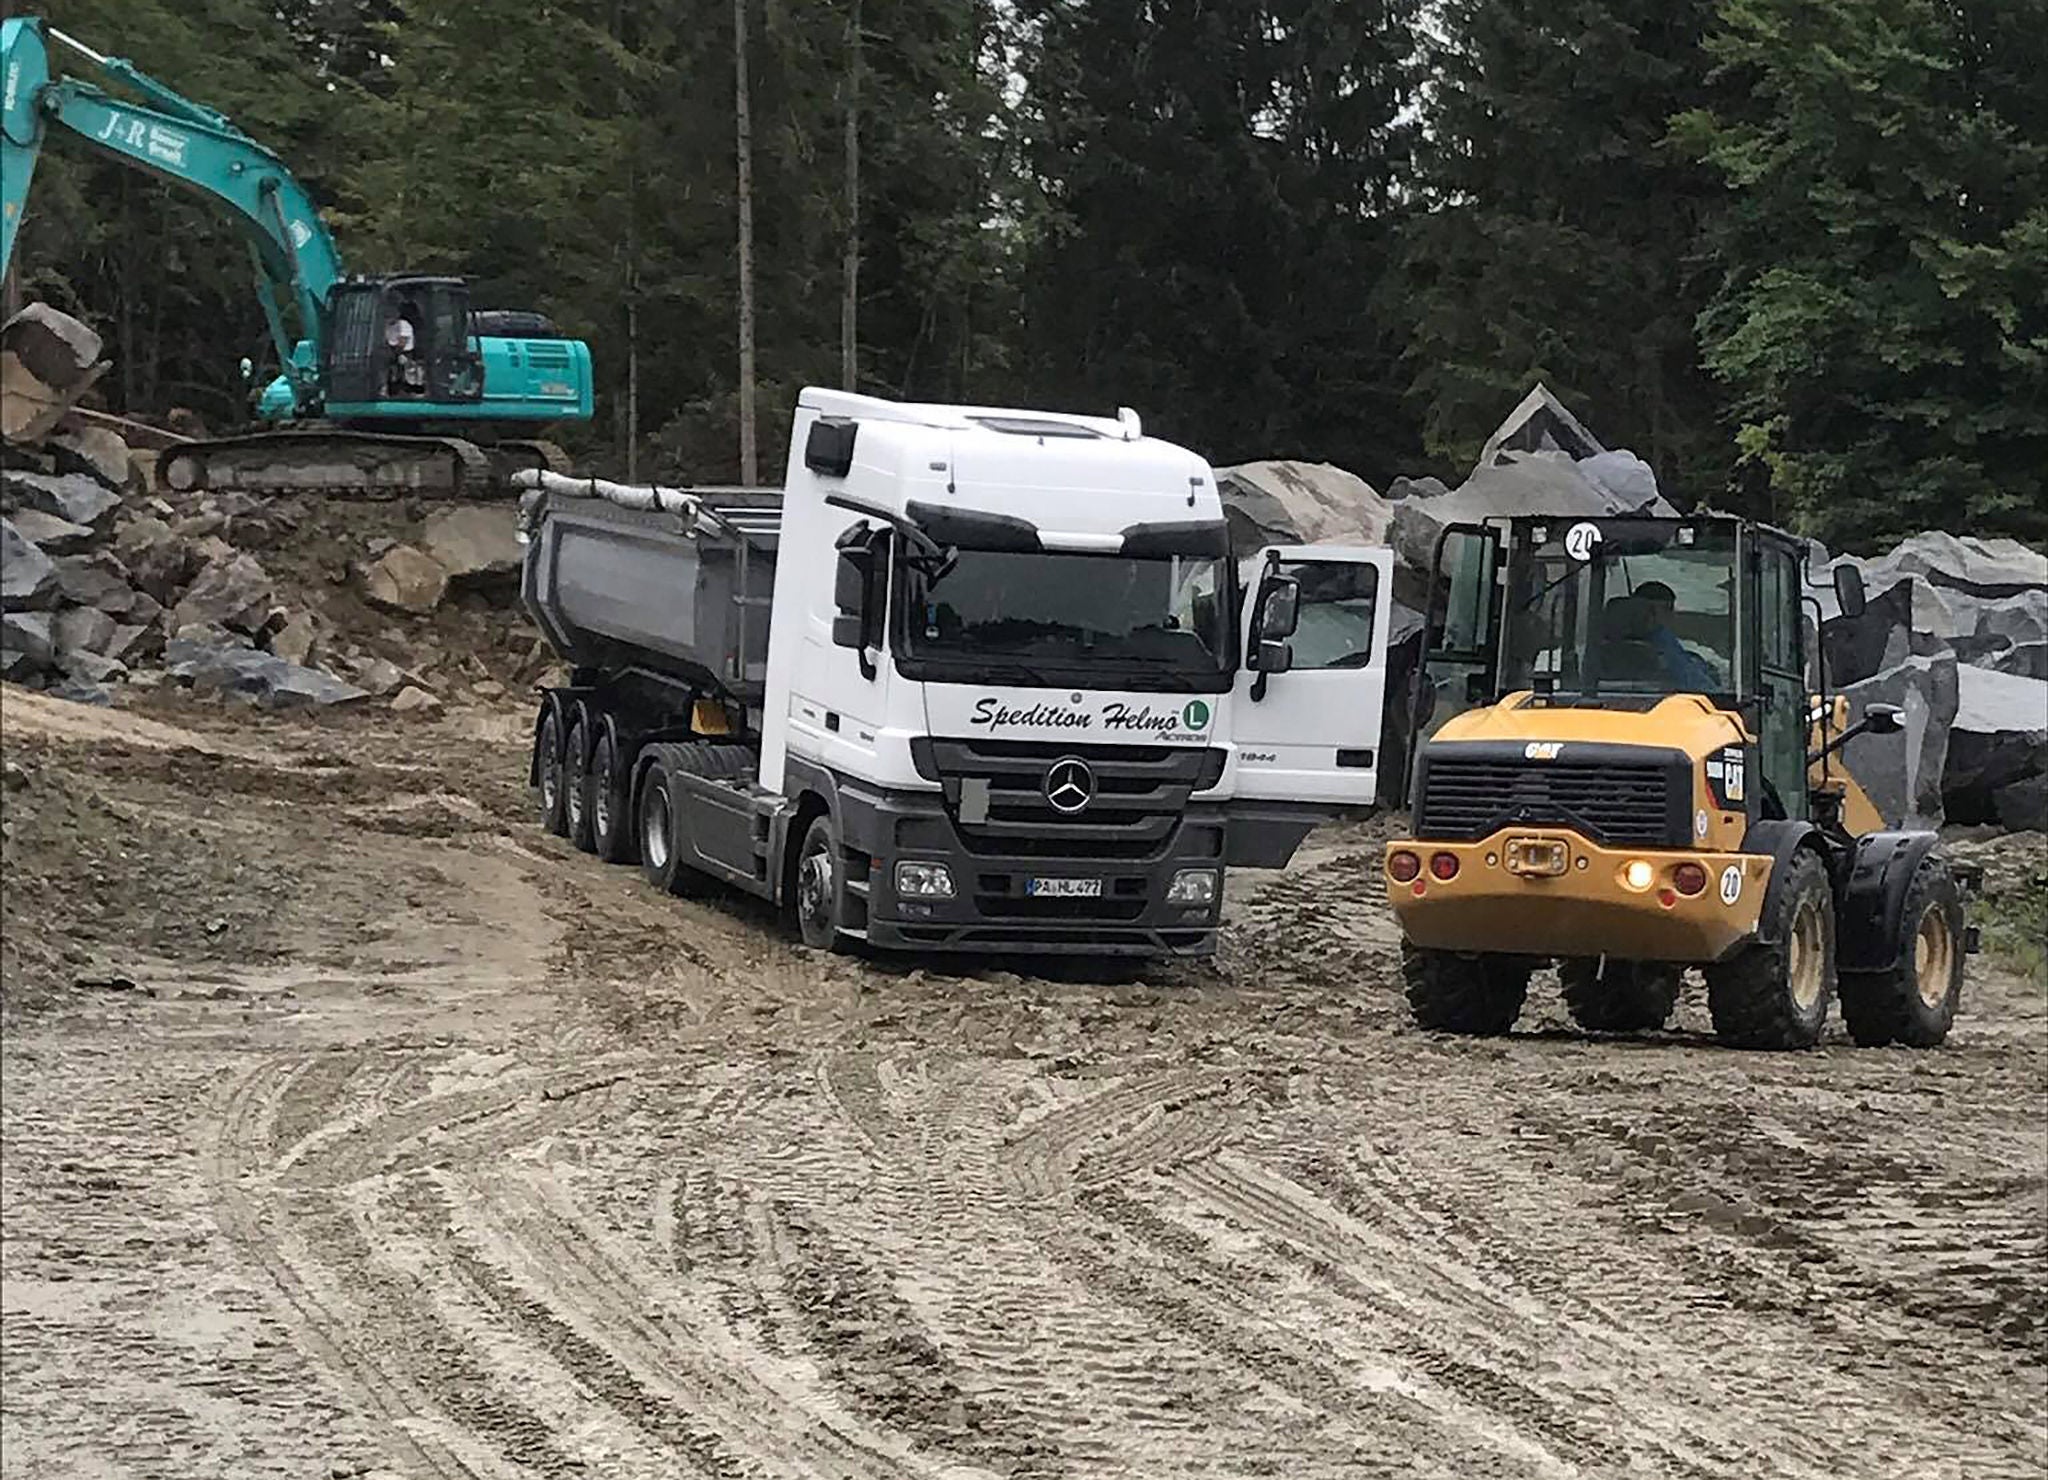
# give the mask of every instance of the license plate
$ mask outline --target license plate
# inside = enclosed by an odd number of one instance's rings
[[[1026,880],[1026,895],[1037,897],[1100,897],[1103,892],[1103,880],[1098,878],[1052,877],[1033,877]]]
[[[1561,839],[1534,837],[1509,838],[1506,848],[1506,861],[1509,872],[1520,876],[1549,877],[1565,873],[1569,852],[1568,845]]]

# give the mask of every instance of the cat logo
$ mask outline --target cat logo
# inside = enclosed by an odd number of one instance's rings
[[[1562,750],[1563,742],[1534,741],[1526,744],[1524,754],[1526,759],[1545,761],[1555,760]]]

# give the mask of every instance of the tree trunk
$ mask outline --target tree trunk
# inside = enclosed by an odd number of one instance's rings
[[[843,266],[841,387],[852,392],[858,389],[858,298],[860,263],[859,88],[862,67],[861,0],[852,0],[845,85],[844,133],[846,221]]]
[[[627,358],[626,457],[626,478],[628,483],[637,482],[637,461],[640,430],[639,405],[637,207],[637,161],[629,170],[629,183],[625,281]]]
[[[734,0],[736,91],[736,135],[739,280],[739,362],[740,480],[743,487],[755,486],[758,476],[756,441],[755,372],[755,313],[753,263],[752,136],[748,72],[746,0]]]

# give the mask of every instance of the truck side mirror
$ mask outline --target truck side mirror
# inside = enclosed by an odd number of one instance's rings
[[[1283,640],[1261,639],[1258,644],[1250,665],[1253,671],[1266,676],[1285,673],[1291,670],[1293,657],[1291,644]]]
[[[1902,727],[1903,710],[1898,706],[1886,704],[1871,704],[1866,707],[1863,718],[1865,733],[1883,735],[1897,733]]]
[[[1255,635],[1262,653],[1268,645],[1277,645],[1297,631],[1299,616],[1299,583],[1291,578],[1273,576],[1263,583]]]
[[[821,418],[812,424],[806,438],[804,462],[807,469],[825,476],[844,478],[850,472],[858,426],[856,421],[834,418]]]
[[[1832,577],[1834,589],[1842,615],[1853,620],[1862,616],[1867,608],[1867,599],[1861,571],[1853,562],[1845,561],[1833,567]]]
[[[837,610],[832,626],[832,640],[836,646],[859,649],[865,646],[866,624],[866,602],[871,556],[866,546],[841,550],[835,563],[834,603]]]

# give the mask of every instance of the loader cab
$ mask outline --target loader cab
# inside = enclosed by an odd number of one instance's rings
[[[1724,516],[1680,519],[1527,517],[1445,529],[1437,548],[1424,659],[1412,698],[1416,749],[1455,715],[1527,691],[1538,706],[1644,713],[1673,694],[1695,694],[1741,717],[1756,737],[1760,809],[1767,815],[1803,819],[1810,815],[1808,775],[1809,694],[1819,678],[1805,618],[1805,546],[1783,531]]]
[[[325,375],[329,407],[334,413],[379,416],[429,414],[435,405],[460,405],[480,402],[483,392],[482,362],[474,346],[468,285],[459,278],[401,276],[378,279],[355,279],[336,285],[330,296]]]

